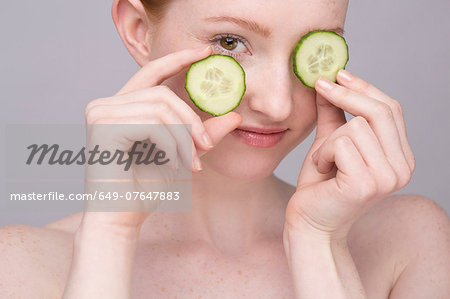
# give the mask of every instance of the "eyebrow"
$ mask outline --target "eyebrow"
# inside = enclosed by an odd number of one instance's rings
[[[216,17],[212,17],[204,18],[204,20],[214,22],[229,22],[234,23],[251,31],[255,32],[260,35],[261,35],[266,38],[267,38],[271,35],[271,31],[267,28],[264,26],[259,24],[254,21],[250,20],[228,16],[214,16]]]
[[[263,37],[268,38],[271,34],[271,30],[265,27],[266,26],[261,25],[254,21],[235,17],[227,16],[215,16],[202,19],[211,22],[229,22],[234,23],[251,31],[255,32]],[[326,30],[333,31],[340,35],[344,35],[345,31],[342,27],[337,27],[330,29],[317,29],[309,30],[308,32],[316,30]]]

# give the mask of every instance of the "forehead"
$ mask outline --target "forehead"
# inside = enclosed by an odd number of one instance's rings
[[[171,11],[186,22],[195,22],[207,18],[221,16],[229,16],[253,21],[259,24],[262,24],[275,34],[283,33],[285,35],[290,32],[301,33],[316,29],[323,29],[343,27],[347,9],[348,0],[244,0],[230,0],[226,1],[220,0],[179,0],[173,2]],[[179,12],[184,12],[180,17]]]

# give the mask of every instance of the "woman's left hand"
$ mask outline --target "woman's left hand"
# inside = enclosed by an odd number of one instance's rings
[[[370,84],[346,71],[340,71],[337,78],[339,85],[325,79],[318,80],[315,86],[317,93],[316,101],[318,118],[315,139],[304,161],[298,180],[296,191],[290,200],[286,213],[286,229],[311,233],[333,238],[345,238],[353,223],[371,206],[379,200],[407,185],[415,168],[415,159],[408,142],[405,125],[400,104]],[[356,117],[347,122],[345,117],[344,110]]]

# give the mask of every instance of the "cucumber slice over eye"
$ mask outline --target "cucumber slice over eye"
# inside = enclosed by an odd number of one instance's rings
[[[199,109],[214,116],[219,116],[228,113],[238,106],[246,90],[245,77],[245,73],[242,67],[232,56],[215,54],[192,64],[187,72],[185,88],[188,93],[190,98]]]
[[[312,31],[301,38],[294,51],[294,71],[298,78],[307,86],[313,88],[317,79],[323,77],[328,79],[333,82],[336,82],[336,77],[339,70],[344,69],[349,58],[348,51],[348,45],[343,37],[332,31],[319,30],[317,31]]]

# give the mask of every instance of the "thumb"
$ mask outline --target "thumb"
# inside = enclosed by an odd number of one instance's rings
[[[213,145],[217,144],[228,134],[238,127],[242,121],[242,117],[236,112],[232,111],[226,114],[216,117],[208,118],[204,123],[205,128],[208,134],[211,138]],[[208,151],[197,150],[200,157]]]
[[[331,103],[318,91],[316,93],[317,123],[315,139],[317,140],[330,135],[339,127],[346,123],[346,120],[344,112],[341,108],[337,107]]]
[[[315,139],[304,160],[297,183],[297,188],[298,188],[315,183],[327,180],[335,176],[335,170],[328,172],[330,173],[324,174],[318,172],[317,167],[314,163],[311,156],[332,133],[341,126],[346,123],[346,120],[344,112],[341,108],[337,107],[331,103],[317,90],[316,95],[317,125]]]

